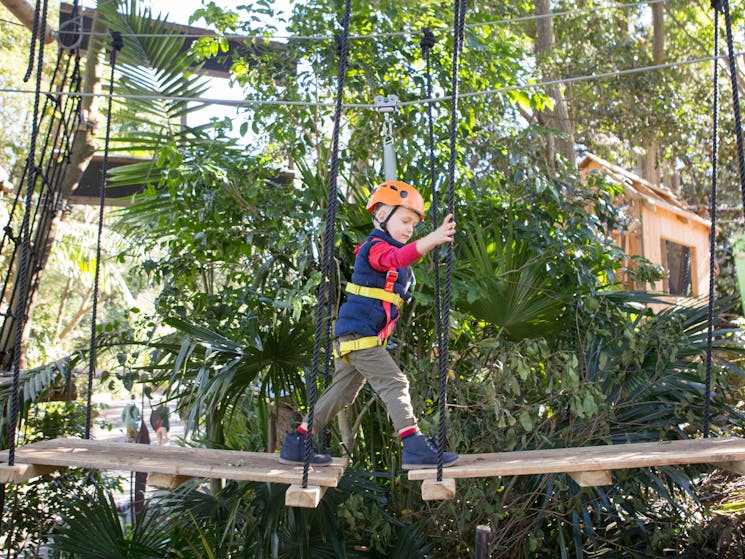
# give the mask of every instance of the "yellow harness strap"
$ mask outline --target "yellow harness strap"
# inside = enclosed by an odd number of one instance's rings
[[[399,308],[403,303],[401,296],[394,292],[389,292],[379,288],[362,286],[349,282],[346,286],[346,292],[351,294],[363,296],[389,302]]]
[[[369,336],[345,341],[336,341],[334,354],[336,358],[341,358],[346,360],[345,356],[351,352],[374,347],[384,345],[386,338],[381,340],[380,336]],[[400,307],[404,302],[399,294],[379,288],[362,286],[348,282],[346,286],[346,292],[352,294],[376,299],[384,301]]]
[[[335,356],[343,358],[347,354],[351,352],[374,347],[382,345],[382,343],[378,336],[369,336],[345,341],[337,342],[337,346],[335,349]]]

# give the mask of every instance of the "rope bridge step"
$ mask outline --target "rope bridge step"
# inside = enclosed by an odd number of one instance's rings
[[[17,448],[15,452],[15,464],[9,467],[7,451],[0,456],[0,483],[18,483],[57,468],[66,467],[143,472],[153,475],[153,481],[160,486],[173,486],[190,478],[213,478],[233,480],[278,483],[292,485],[286,494],[286,505],[291,506],[316,507],[327,487],[337,487],[346,466],[347,458],[334,458],[330,466],[311,469],[308,474],[308,486],[299,493],[293,490],[296,485],[300,489],[303,472],[303,466],[282,465],[277,461],[277,454],[200,448],[149,445],[67,438],[41,441]]]
[[[745,475],[745,439],[733,437],[680,440],[573,448],[562,448],[466,455],[462,455],[458,463],[443,470],[442,482],[436,482],[437,471],[433,469],[409,470],[408,477],[412,480],[425,480],[422,486],[422,497],[426,500],[448,499],[455,497],[455,479],[466,478],[567,473],[581,486],[612,485],[612,470],[623,469],[707,463]]]

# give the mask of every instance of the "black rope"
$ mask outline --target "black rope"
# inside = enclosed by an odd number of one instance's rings
[[[24,214],[21,227],[21,247],[20,260],[17,279],[18,295],[15,299],[16,306],[15,335],[12,364],[13,386],[11,401],[10,433],[8,461],[8,465],[14,465],[15,455],[15,447],[19,410],[19,394],[22,341],[27,309],[29,259],[31,251],[30,242],[30,226],[31,210],[36,179],[38,170],[35,165],[37,136],[39,127],[39,113],[41,94],[41,83],[43,66],[44,44],[43,39],[39,44],[36,69],[36,83],[29,154],[26,161],[27,173],[27,181]],[[48,0],[44,0],[41,17],[39,24],[41,37],[45,34]]]
[[[351,0],[345,0],[344,14],[341,21],[342,33],[339,45],[339,57],[336,98],[332,139],[332,149],[328,183],[327,208],[324,229],[321,283],[319,288],[314,340],[312,368],[307,383],[307,396],[309,409],[308,418],[308,434],[305,438],[305,449],[302,487],[307,488],[312,446],[313,424],[317,391],[317,376],[320,359],[321,339],[325,320],[326,324],[327,341],[330,336],[331,318],[330,313],[333,290],[333,274],[335,227],[337,200],[337,185],[340,126],[349,50],[349,30],[351,15]]]
[[[709,435],[711,414],[710,410],[711,404],[711,387],[713,324],[715,289],[715,252],[717,205],[718,142],[719,94],[718,80],[719,72],[719,7],[712,1],[712,5],[715,9],[714,20],[714,55],[712,124],[711,181],[711,198],[710,205],[711,227],[709,238],[710,261],[709,272],[709,284],[707,314],[707,327],[705,373],[705,386],[703,412],[703,435],[706,439]]]
[[[19,185],[25,185],[31,173],[36,172],[34,184],[42,177],[37,204],[29,223],[30,247],[46,247],[53,214],[57,210],[61,181],[70,162],[69,153],[72,144],[68,141],[72,124],[67,116],[71,107],[79,114],[82,99],[78,96],[68,95],[63,105],[59,105],[56,96],[45,95],[43,105],[38,113],[33,160],[34,166],[24,165],[23,172],[19,180]],[[0,298],[11,301],[16,305],[19,298],[18,266],[22,239],[22,233],[13,229],[15,223],[22,220],[16,214],[22,202],[23,188],[17,188],[0,244],[0,251],[11,265],[7,266],[0,290]],[[12,311],[3,314],[0,331],[0,365],[7,370],[12,370],[15,321],[19,313],[12,307]],[[60,49],[50,81],[56,91],[65,91],[69,80],[69,92],[79,92],[80,80],[74,79],[79,70],[79,53],[74,57],[73,76],[69,75],[71,55],[67,57],[67,65],[62,64],[63,53]],[[44,249],[34,252],[26,268],[33,271],[33,283],[27,281],[28,288],[26,299],[31,300],[38,286],[39,274],[44,256]],[[12,242],[12,254],[2,253],[8,241]],[[47,129],[40,147],[39,140],[42,136],[42,128]],[[62,78],[58,85],[54,85],[61,74]]]
[[[453,243],[448,243],[447,249],[445,282],[442,305],[442,332],[439,351],[439,413],[437,481],[442,481],[443,465],[443,456],[446,443],[446,413],[449,340],[449,322],[451,298],[453,262]],[[458,90],[459,56],[463,46],[465,24],[466,0],[454,0],[454,16],[451,99],[450,124],[450,150],[448,172],[448,195],[447,212],[454,215],[455,211],[455,174],[457,150],[457,136],[458,116],[457,112]]]
[[[712,140],[711,167],[712,171],[711,182],[711,199],[710,204],[711,228],[709,236],[710,263],[709,270],[709,284],[707,314],[707,327],[705,373],[705,386],[703,412],[703,435],[706,439],[709,435],[711,392],[712,350],[713,328],[713,312],[715,293],[714,282],[715,278],[714,271],[717,204],[716,200],[717,192],[718,144],[718,121],[719,109],[718,98],[719,92],[718,83],[719,29],[719,11],[715,8],[714,25],[714,54]]]
[[[109,146],[111,130],[113,95],[108,98],[108,105],[103,157],[101,173],[100,188],[95,270],[90,335],[89,370],[88,369],[85,438],[91,439],[91,422],[93,379],[96,368],[96,337],[97,313],[101,260],[101,243],[103,232],[103,224],[108,166]],[[114,79],[117,53],[123,46],[123,41],[120,31],[111,31],[112,42],[111,49],[110,93],[114,93]]]
[[[436,183],[436,166],[434,132],[434,119],[431,101],[427,105],[428,131],[429,169],[432,198],[431,210],[432,220],[432,229],[436,230],[439,225],[439,215],[438,211],[439,201],[438,191]],[[440,254],[440,246],[433,248],[433,263],[435,294],[436,328],[436,342],[439,356],[443,346],[442,292],[441,287]],[[432,99],[431,50],[437,42],[431,30],[426,28],[420,41],[420,45],[426,64],[426,87],[425,98]]]
[[[429,174],[432,196],[431,212],[433,231],[439,227],[439,217],[438,210],[439,200],[436,182],[436,165],[434,131],[434,120],[432,106],[431,100],[427,105],[428,132]],[[433,91],[431,64],[431,51],[436,43],[436,39],[431,29],[425,28],[419,44],[426,63],[426,88],[425,95],[426,99],[432,99]],[[442,326],[441,288],[439,259],[440,253],[440,246],[433,248],[433,255],[435,282],[436,331],[438,350],[441,342]]]
[[[731,19],[728,0],[721,0],[723,6],[726,26],[726,30],[730,76],[732,88],[733,106],[734,111],[737,146],[738,168],[743,206],[743,210],[745,214],[745,152],[743,146],[742,121],[737,76],[738,75],[736,66],[733,42]]]
[[[40,4],[41,0],[36,0],[34,12],[34,17],[32,25],[32,33],[30,42],[29,55],[27,67],[23,80],[25,83],[29,80],[32,74],[34,67],[34,59],[36,52],[36,44],[38,39],[41,51],[43,49],[45,29],[39,35],[39,20]],[[46,23],[44,20],[43,27],[46,28]]]

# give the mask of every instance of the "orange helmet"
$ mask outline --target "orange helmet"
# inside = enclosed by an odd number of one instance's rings
[[[373,213],[377,204],[383,204],[391,206],[402,206],[413,211],[418,214],[421,223],[424,218],[424,200],[421,194],[412,186],[401,181],[393,180],[382,182],[372,193],[367,203],[366,209]]]

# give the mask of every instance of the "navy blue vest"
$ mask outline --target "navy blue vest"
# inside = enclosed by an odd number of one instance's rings
[[[347,299],[341,306],[336,324],[334,333],[336,337],[354,334],[362,336],[375,336],[387,325],[386,315],[381,300],[347,293]],[[374,243],[383,242],[399,248],[404,245],[378,229],[374,229],[370,236],[358,249],[351,280],[356,285],[384,289],[386,281],[386,273],[375,270],[369,263],[369,252]],[[394,292],[401,296],[405,302],[410,302],[413,276],[410,267],[397,268],[398,276],[394,286]],[[391,320],[395,319],[398,315],[398,310],[392,305],[391,312]]]

